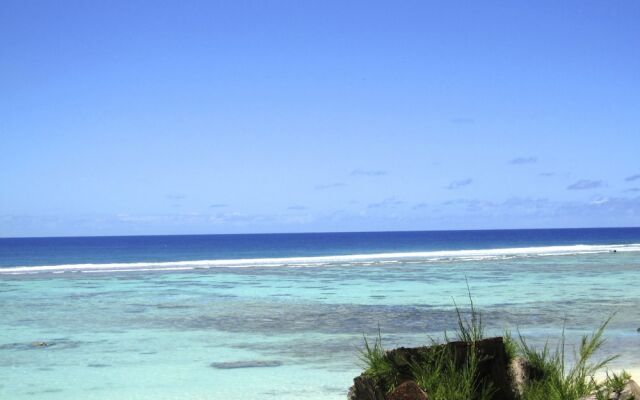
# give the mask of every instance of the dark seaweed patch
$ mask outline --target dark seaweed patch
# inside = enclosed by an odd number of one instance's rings
[[[248,361],[219,362],[214,362],[209,365],[212,367],[218,369],[227,369],[250,368],[255,368],[276,367],[281,366],[283,362],[272,360],[250,360]]]

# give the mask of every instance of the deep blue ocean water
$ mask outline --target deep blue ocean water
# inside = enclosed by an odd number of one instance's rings
[[[192,261],[198,260],[297,257],[430,251],[552,246],[624,244],[640,243],[640,228],[593,228],[589,229],[550,229],[450,231],[382,232],[272,234],[202,235],[83,237],[37,238],[0,238],[0,267],[96,263],[126,263],[149,262]]]
[[[640,228],[619,229],[591,229],[351,233],[0,239],[0,399],[166,400],[227,399],[249,400],[344,399],[352,378],[360,373],[358,354],[364,335],[372,337],[380,330],[385,347],[423,345],[455,328],[456,318],[453,301],[467,309],[467,282],[490,335],[519,330],[534,345],[559,337],[563,326],[570,346],[615,312],[607,331],[603,355],[621,354],[612,368],[640,369]]]

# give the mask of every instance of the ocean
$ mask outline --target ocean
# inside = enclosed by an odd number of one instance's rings
[[[380,333],[385,347],[421,345],[456,329],[454,302],[465,310],[469,305],[467,285],[486,325],[487,334],[520,333],[536,344],[557,340],[563,329],[570,345],[615,313],[606,333],[607,340],[602,355],[621,354],[611,367],[640,368],[640,228],[342,233],[44,238],[0,238],[0,399],[11,399],[344,399],[352,379],[362,370],[358,355],[364,336],[373,337]]]

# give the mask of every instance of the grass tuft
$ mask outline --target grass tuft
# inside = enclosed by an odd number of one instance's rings
[[[596,400],[608,400],[613,397],[614,398],[619,398],[621,393],[624,389],[628,382],[630,381],[631,377],[627,372],[623,370],[620,374],[611,373],[611,376],[607,370],[606,375],[607,377],[604,383],[598,387],[596,394]],[[635,397],[632,396],[629,400],[634,400]]]
[[[490,400],[493,393],[492,384],[480,380],[478,376],[478,367],[481,360],[477,350],[476,343],[484,338],[484,331],[481,315],[474,305],[469,286],[467,281],[467,290],[471,309],[467,318],[454,301],[457,319],[456,339],[468,343],[467,356],[462,365],[456,365],[456,356],[453,352],[451,347],[445,346],[432,346],[423,363],[411,363],[411,372],[417,384],[429,394],[429,398],[433,400]],[[448,340],[445,332],[445,339]]]
[[[458,322],[458,326],[456,334],[458,340],[470,343],[474,343],[483,339],[484,337],[484,330],[481,313],[475,308],[468,281],[466,281],[468,297],[470,306],[470,317],[468,318],[463,317],[462,312],[456,303],[454,298],[453,300]]]
[[[426,362],[411,364],[411,371],[417,385],[429,394],[429,399],[436,400],[490,400],[493,393],[491,384],[483,382],[478,379],[478,373],[479,357],[473,345],[469,350],[469,356],[461,367],[455,364],[455,356],[449,347],[442,346],[432,349]]]
[[[399,373],[395,365],[392,363],[382,345],[380,330],[378,328],[378,334],[372,345],[365,335],[364,340],[364,349],[360,351],[360,358],[365,367],[364,375],[374,380],[376,384],[388,391],[392,390],[397,386],[399,378]]]
[[[548,342],[540,349],[532,348],[518,331],[519,340],[515,340],[509,331],[505,331],[503,340],[509,361],[517,356],[521,356],[529,362],[531,369],[538,372],[524,385],[521,400],[578,400],[594,393],[598,400],[608,399],[614,393],[619,394],[631,377],[626,373],[607,375],[606,381],[599,385],[593,376],[618,356],[606,358],[600,361],[592,361],[595,354],[605,343],[604,332],[613,315],[590,334],[582,337],[573,357],[573,363],[569,366],[566,355],[565,332],[563,327],[561,336],[555,349],[551,349]],[[454,301],[457,318],[456,339],[466,343],[466,358],[462,361],[455,352],[456,346],[440,345],[432,339],[432,345],[422,354],[422,358],[419,362],[415,360],[409,362],[410,377],[420,387],[428,393],[431,400],[489,400],[495,392],[490,382],[483,381],[479,376],[479,366],[482,360],[476,344],[484,338],[484,328],[481,315],[474,304],[468,282],[467,289],[470,306],[469,312],[463,312]],[[398,367],[383,348],[380,329],[373,343],[364,337],[364,349],[360,351],[360,357],[364,365],[364,375],[374,380],[377,386],[388,392],[393,390],[399,383],[401,375]],[[445,331],[445,343],[450,342]],[[407,371],[404,370],[402,378],[406,378]]]
[[[603,337],[604,331],[611,319],[610,317],[597,329],[590,335],[584,335],[581,339],[578,350],[574,356],[574,365],[568,369],[566,358],[564,327],[559,343],[554,351],[550,350],[548,343],[541,350],[537,350],[529,346],[523,336],[520,335],[519,351],[531,364],[533,368],[541,371],[543,379],[531,381],[524,389],[522,399],[527,400],[577,400],[593,393],[599,389],[594,377],[596,373],[617,357],[613,356],[597,362],[591,361],[596,351],[600,349],[605,341]]]
[[[509,330],[505,330],[503,337],[503,341],[508,360],[509,361],[513,360],[519,353],[518,344],[513,338],[512,334]]]

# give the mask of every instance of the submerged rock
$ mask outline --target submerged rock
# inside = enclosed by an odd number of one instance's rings
[[[0,350],[24,350],[33,351],[39,349],[50,348],[54,348],[57,350],[69,349],[76,348],[85,343],[86,342],[74,341],[70,340],[67,338],[58,338],[47,341],[20,342],[0,344]]]
[[[97,368],[101,368],[110,367],[110,365],[109,364],[95,363],[90,363],[86,365],[88,366],[86,367]]]
[[[226,369],[249,368],[255,368],[276,367],[281,366],[283,362],[272,360],[251,360],[247,361],[243,361],[221,362],[214,362],[210,364],[211,367],[219,369]]]

